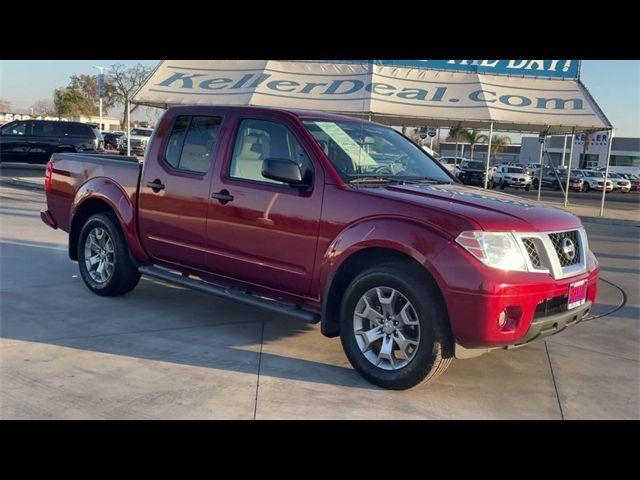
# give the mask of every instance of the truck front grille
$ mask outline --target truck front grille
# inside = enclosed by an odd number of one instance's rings
[[[579,264],[581,260],[580,255],[580,249],[579,247],[577,231],[571,231],[567,232],[553,233],[549,235],[552,242],[561,265],[563,267]],[[573,244],[575,255],[571,258],[566,256],[564,250],[564,240],[567,239]]]
[[[522,241],[526,249],[530,259],[531,263],[534,268],[539,268],[541,265],[540,257],[534,239],[530,238],[523,238]]]
[[[529,271],[545,272],[557,279],[565,278],[583,273],[587,270],[588,246],[585,232],[581,229],[567,231],[514,233],[520,245],[522,251],[526,254]]]

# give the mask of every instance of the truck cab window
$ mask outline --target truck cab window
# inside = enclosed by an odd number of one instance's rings
[[[230,177],[274,184],[283,185],[283,183],[262,177],[262,162],[266,159],[271,158],[288,159],[294,161],[300,165],[304,177],[309,180],[312,175],[312,169],[311,162],[303,148],[290,131],[283,125],[277,122],[260,120],[242,120],[236,138],[232,157],[228,172]]]
[[[197,173],[206,173],[209,169],[214,148],[222,121],[219,117],[199,116],[178,116],[174,125],[165,152],[165,160],[172,168]]]

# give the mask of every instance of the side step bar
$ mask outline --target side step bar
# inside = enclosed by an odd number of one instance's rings
[[[318,323],[321,318],[319,313],[303,309],[295,305],[268,300],[236,289],[229,288],[198,280],[193,279],[155,266],[143,265],[139,267],[140,273],[172,283],[213,295],[219,297],[229,299],[237,302],[290,316],[309,323]]]

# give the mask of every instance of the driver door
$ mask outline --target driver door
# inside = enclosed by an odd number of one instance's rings
[[[320,165],[307,154],[309,150],[296,132],[296,126],[283,118],[253,116],[249,118],[236,118],[232,143],[225,159],[217,165],[213,180],[207,220],[207,269],[213,273],[302,296],[309,293],[314,268],[324,187],[324,179]],[[307,191],[302,191],[281,183],[264,178],[261,173],[262,163],[266,158],[282,158],[296,161],[312,186]]]

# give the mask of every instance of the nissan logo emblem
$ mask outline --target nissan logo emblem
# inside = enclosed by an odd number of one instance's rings
[[[569,238],[565,237],[562,241],[562,252],[565,258],[570,261],[574,259],[576,255],[576,248],[574,242]]]

